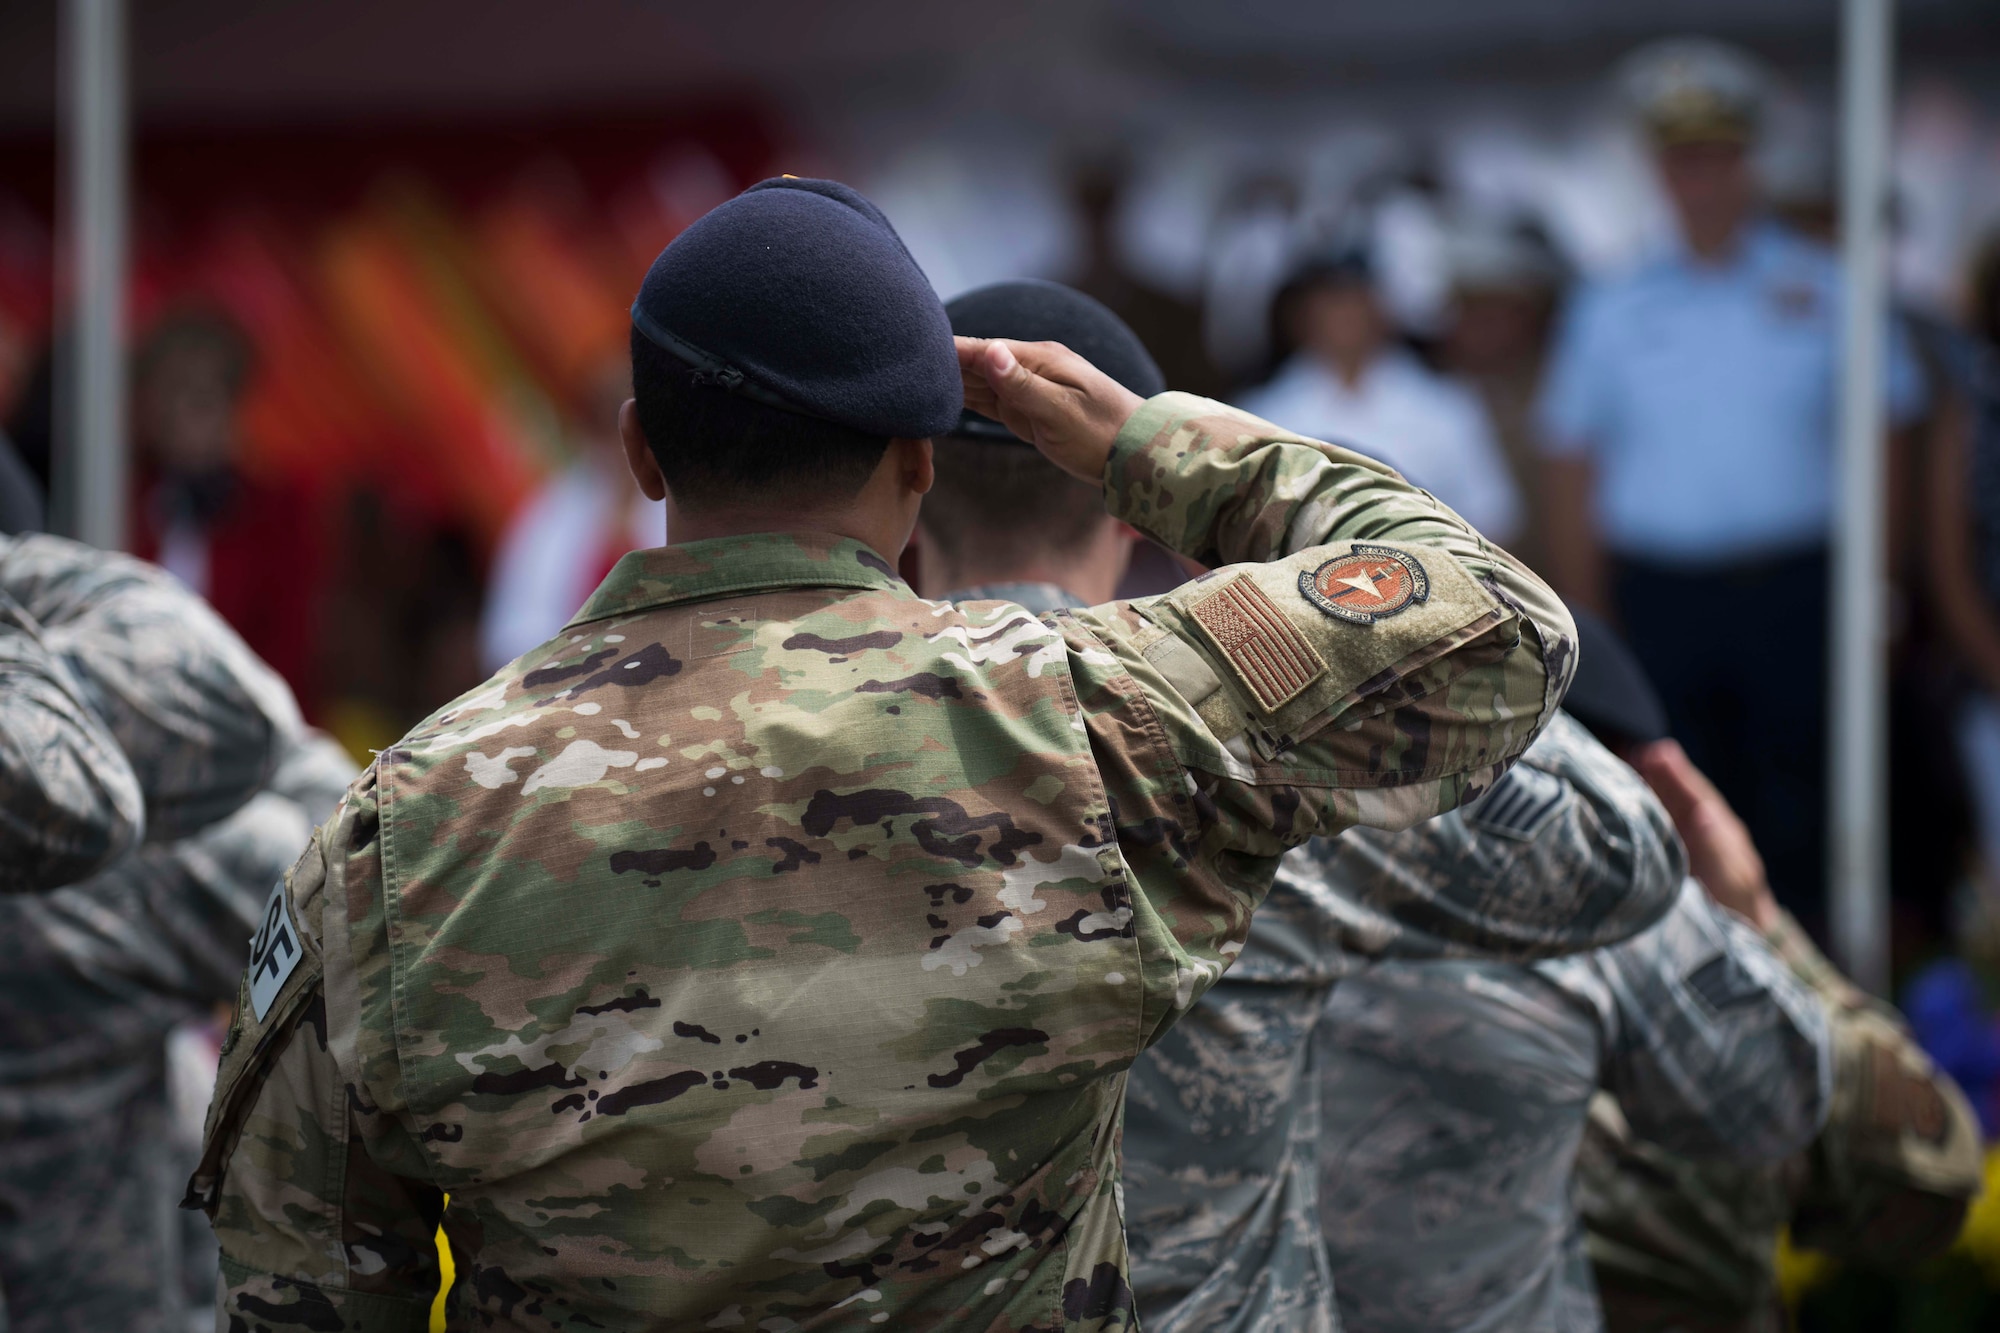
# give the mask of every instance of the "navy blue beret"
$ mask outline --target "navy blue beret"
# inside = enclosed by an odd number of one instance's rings
[[[1031,279],[1006,281],[978,288],[953,299],[945,308],[954,334],[970,337],[1059,342],[1080,355],[1124,387],[1147,399],[1165,390],[1163,374],[1135,332],[1109,308],[1084,293],[1055,282]],[[978,439],[1019,442],[1004,425],[968,410],[963,413],[953,433]]]
[[[639,333],[723,388],[772,406],[883,436],[918,438],[946,433],[956,425],[962,408],[962,386],[949,322],[933,289],[881,211],[853,189],[833,181],[778,177],[759,183],[690,224],[655,260],[631,309]]]

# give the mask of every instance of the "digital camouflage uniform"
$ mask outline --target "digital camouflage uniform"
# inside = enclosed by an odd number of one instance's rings
[[[1571,1194],[1573,1173],[1592,1095],[1602,1085],[1631,1109],[1633,1130],[1677,1151],[1751,1161],[1778,1161],[1810,1139],[1827,1111],[1832,1066],[1821,1008],[1747,924],[1712,903],[1694,881],[1686,880],[1672,911],[1656,926],[1619,945],[1524,967],[1460,961],[1383,966],[1340,988],[1322,1025],[1326,1103],[1320,1205],[1346,1333],[1583,1332],[1602,1327]]]
[[[322,737],[293,741],[266,789],[226,819],[187,839],[144,847],[102,875],[48,894],[0,899],[0,1276],[17,1333],[140,1333],[181,1327],[180,1219],[175,1209],[190,1163],[171,1135],[164,1040],[176,1023],[205,1016],[234,993],[244,949],[273,883],[287,870],[355,773],[343,750]]]
[[[185,836],[227,816],[260,789],[275,764],[282,726],[298,724],[290,693],[201,600],[165,572],[137,560],[52,536],[0,537],[0,891],[38,890],[73,883],[114,863],[143,838],[159,841]]]
[[[1574,632],[1559,602],[1517,564],[1385,468],[1201,400],[1170,393],[1146,402],[1120,434],[1105,474],[1109,510],[1204,563],[1227,567],[1166,597],[1037,619],[1005,601],[961,608],[916,599],[875,552],[839,537],[750,535],[625,557],[561,638],[519,660],[382,754],[300,862],[247,980],[190,1198],[209,1207],[222,1243],[224,1311],[246,1329],[420,1329],[438,1276],[430,1235],[441,1214],[457,1268],[447,1317],[461,1328],[1106,1329],[1132,1325],[1117,1183],[1124,1071],[1223,971],[1287,845],[1360,822],[1407,825],[1477,794],[1530,743],[1568,684]],[[1319,587],[1327,566],[1365,586]],[[1301,574],[1343,615],[1306,599]]]
[[[1364,971],[1370,959],[1495,956],[1526,961],[1626,939],[1668,911],[1684,873],[1681,849],[1666,814],[1638,777],[1567,716],[1558,716],[1518,766],[1472,806],[1399,833],[1360,829],[1299,848],[1285,859],[1240,959],[1199,1006],[1138,1062],[1131,1075],[1126,1124],[1126,1200],[1138,1304],[1148,1330],[1326,1330],[1334,1327],[1331,1279],[1318,1205],[1321,1145],[1329,1141],[1321,1099],[1337,1095],[1323,1075],[1328,1049],[1313,1033],[1326,1026],[1336,982]],[[1410,1108],[1389,1108],[1386,1131],[1416,1116]]]
[[[289,692],[195,596],[157,568],[51,536],[0,539],[0,870],[14,896],[0,897],[0,1290],[11,1309],[14,1330],[147,1330],[167,1326],[181,1278],[171,1267],[176,1233],[162,1039],[172,1025],[230,996],[256,909],[353,773],[345,759],[303,736]]]
[[[1907,1267],[1939,1254],[1951,1244],[1981,1183],[1981,1138],[1977,1118],[1958,1087],[1919,1048],[1894,1010],[1848,983],[1788,915],[1768,937],[1773,948],[1820,1000],[1830,1020],[1834,1088],[1825,1127],[1808,1149],[1781,1162],[1758,1166],[1691,1160],[1637,1137],[1633,1096],[1599,1097],[1593,1104],[1578,1166],[1579,1202],[1607,1326],[1615,1332],[1780,1333],[1786,1326],[1778,1295],[1775,1265],[1778,1232],[1789,1224],[1794,1245],[1887,1268]]]

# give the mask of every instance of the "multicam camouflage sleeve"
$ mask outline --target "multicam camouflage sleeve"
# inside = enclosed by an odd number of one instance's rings
[[[1809,1168],[1791,1216],[1793,1241],[1801,1247],[1890,1267],[1910,1266],[1943,1252],[1955,1239],[1969,1205],[1982,1188],[1983,1147],[1979,1121],[1961,1090],[1919,1047],[1894,1009],[1868,996],[1839,973],[1788,915],[1771,933],[1772,945],[1824,1002],[1833,1036],[1832,1101],[1825,1128],[1808,1153]]]
[[[144,827],[144,810],[137,777],[103,723],[91,710],[60,657],[50,651],[35,620],[0,587],[0,893],[44,891],[88,877],[119,859],[139,841]]]
[[[225,1043],[201,1158],[183,1205],[208,1212],[222,1251],[218,1296],[220,1326],[275,1330],[424,1330],[439,1276],[434,1237],[445,1201],[428,1174],[418,1142],[376,1092],[399,1087],[392,1023],[380,1012],[361,1013],[348,944],[350,907],[357,927],[386,930],[380,893],[379,815],[372,769],[363,775],[269,900]],[[378,972],[389,964],[387,947],[369,963]],[[368,992],[387,1003],[386,986]],[[357,1066],[381,1080],[353,1076]]]
[[[1122,430],[1105,471],[1109,511],[1214,570],[1170,595],[1064,615],[1085,719],[1100,753],[1142,755],[1129,733],[1145,727],[1162,733],[1174,763],[1113,784],[1121,843],[1157,849],[1133,869],[1142,887],[1134,911],[1160,913],[1153,934],[1168,946],[1151,954],[1148,995],[1167,995],[1174,1003],[1149,1009],[1143,1031],[1154,1037],[1214,980],[1245,939],[1249,916],[1286,849],[1358,825],[1398,830],[1483,794],[1550,722],[1573,672],[1575,631],[1563,603],[1533,575],[1429,495],[1365,456],[1299,436],[1211,401],[1171,392],[1147,401]]]
[[[124,754],[143,796],[146,838],[163,841],[184,837],[229,815],[263,787],[274,768],[282,738],[301,726],[289,690],[198,597],[161,570],[129,557],[44,535],[0,539],[0,587],[39,628],[42,644],[66,669],[78,696]]]

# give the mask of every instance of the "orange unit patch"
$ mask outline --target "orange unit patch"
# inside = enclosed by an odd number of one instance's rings
[[[1416,558],[1393,548],[1355,543],[1348,555],[1332,559],[1299,578],[1300,591],[1307,600],[1333,617],[1366,626],[1428,599],[1428,578]]]
[[[1263,709],[1271,712],[1293,698],[1327,671],[1326,665],[1305,636],[1249,576],[1241,574],[1214,593],[1189,607],[1189,611]]]

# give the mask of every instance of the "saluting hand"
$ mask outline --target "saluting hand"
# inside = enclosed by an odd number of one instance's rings
[[[1144,401],[1061,343],[956,337],[967,409],[1001,422],[1019,437],[1032,443],[1058,468],[1098,486],[1118,431]]]
[[[1689,759],[1676,741],[1663,740],[1644,747],[1634,758],[1634,766],[1661,800],[1688,850],[1691,871],[1714,900],[1766,931],[1776,924],[1779,912],[1767,881],[1764,864],[1746,826],[1711,781]]]

